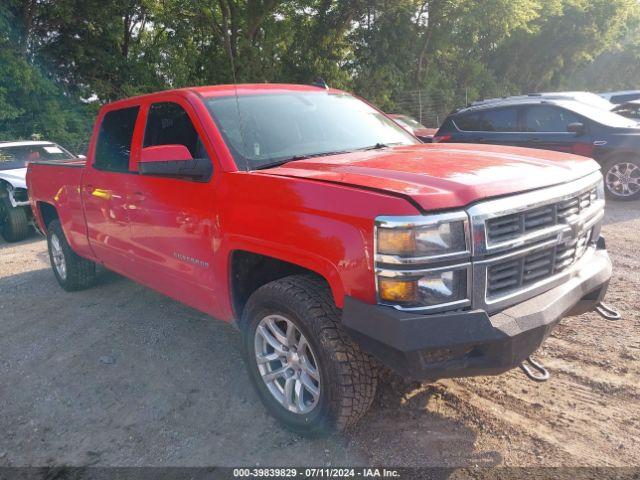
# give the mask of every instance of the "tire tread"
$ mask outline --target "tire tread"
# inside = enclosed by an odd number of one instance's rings
[[[272,282],[255,291],[289,299],[289,303],[301,306],[307,313],[305,319],[314,324],[318,339],[325,349],[333,355],[334,363],[337,367],[337,376],[330,379],[337,394],[331,398],[331,428],[342,431],[354,426],[364,415],[373,402],[377,385],[377,366],[373,358],[363,351],[350,337],[341,325],[340,310],[336,307],[329,289],[324,280],[313,275],[302,274],[286,277]],[[255,293],[248,302],[255,301]],[[246,310],[251,309],[248,303]]]
[[[59,220],[53,220],[49,225],[47,229],[47,237],[52,268],[57,280],[64,290],[69,291],[77,291],[89,288],[94,283],[96,274],[96,266],[94,262],[83,258],[78,255],[73,251],[68,243],[61,226]],[[67,276],[66,280],[62,280],[58,275],[54,266],[50,248],[50,238],[53,233],[57,235],[61,243],[64,252],[67,269]]]
[[[2,198],[3,204],[0,208],[7,210],[7,222],[2,225],[2,237],[8,242],[17,242],[26,238],[29,233],[29,221],[25,208],[19,207],[13,207],[9,202],[8,198]]]

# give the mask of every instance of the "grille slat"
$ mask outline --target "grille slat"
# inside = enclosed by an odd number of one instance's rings
[[[511,215],[502,217],[491,220],[491,228],[488,233],[490,241],[502,241],[499,239],[515,237],[521,233],[521,224],[519,215]]]
[[[490,266],[487,271],[487,298],[497,297],[529,286],[540,280],[562,272],[577,261],[584,253],[591,237],[591,229],[575,241],[550,247],[543,250],[531,253],[515,260],[507,260]]]
[[[486,223],[487,240],[491,244],[497,244],[511,240],[525,234],[564,223],[571,217],[579,214],[585,209],[591,206],[597,199],[596,187],[569,199],[527,211],[514,214],[510,214],[490,219]]]
[[[559,249],[559,250],[556,254],[556,262],[564,260],[573,256],[575,252],[575,248],[571,248],[569,249]]]
[[[554,210],[553,206],[549,206],[538,209],[523,213],[524,221],[524,230],[529,231],[536,228],[541,228],[555,224],[554,217]]]
[[[502,280],[506,278],[517,276],[519,272],[518,268],[514,266],[501,272],[495,273],[492,274],[491,279],[493,281],[497,281]]]
[[[493,293],[499,292],[503,290],[508,290],[510,287],[514,287],[518,286],[518,282],[517,278],[511,278],[500,281],[494,282],[493,281],[489,289],[489,291]]]

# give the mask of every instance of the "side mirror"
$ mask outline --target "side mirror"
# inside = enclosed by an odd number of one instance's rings
[[[579,136],[580,135],[584,134],[585,130],[585,126],[583,123],[579,122],[575,122],[570,124],[567,126],[567,132],[573,133]]]
[[[78,154],[77,157],[79,159],[84,159],[82,160],[86,159],[86,156],[82,154]]]
[[[171,177],[178,178],[188,178],[196,180],[205,181],[211,177],[212,171],[212,166],[211,162],[208,158],[194,159],[185,145],[161,145],[157,146],[147,147],[142,149],[141,156],[138,167],[139,173],[143,175]]]

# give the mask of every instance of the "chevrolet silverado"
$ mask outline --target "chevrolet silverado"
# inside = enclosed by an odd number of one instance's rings
[[[492,145],[422,144],[376,108],[345,92],[311,86],[261,84],[199,87],[157,93],[110,103],[99,111],[86,161],[29,163],[27,177],[31,206],[40,229],[46,233],[53,274],[63,289],[73,292],[93,285],[97,263],[236,327],[242,332],[244,356],[250,378],[267,409],[290,429],[307,434],[344,429],[356,423],[370,407],[383,366],[409,378],[428,380],[451,377],[497,374],[519,366],[538,348],[562,318],[594,309],[606,292],[612,268],[600,231],[604,212],[603,179],[596,161],[571,154]]]

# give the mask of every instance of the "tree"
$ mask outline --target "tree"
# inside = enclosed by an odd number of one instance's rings
[[[322,76],[330,85],[354,91],[388,111],[404,111],[418,116],[434,126],[450,109],[478,98],[549,89],[634,88],[638,72],[637,47],[640,43],[639,3],[632,0],[5,0],[0,7],[0,132],[3,138],[36,134],[65,139],[88,138],[89,115],[104,102],[161,89],[234,82],[308,82]]]
[[[39,136],[62,143],[73,149],[86,140],[90,127],[87,122],[89,115],[87,107],[68,95],[32,61],[33,54],[30,48],[32,41],[30,37],[34,11],[32,3],[12,1],[0,7],[0,84],[0,140],[28,139],[34,136]]]

